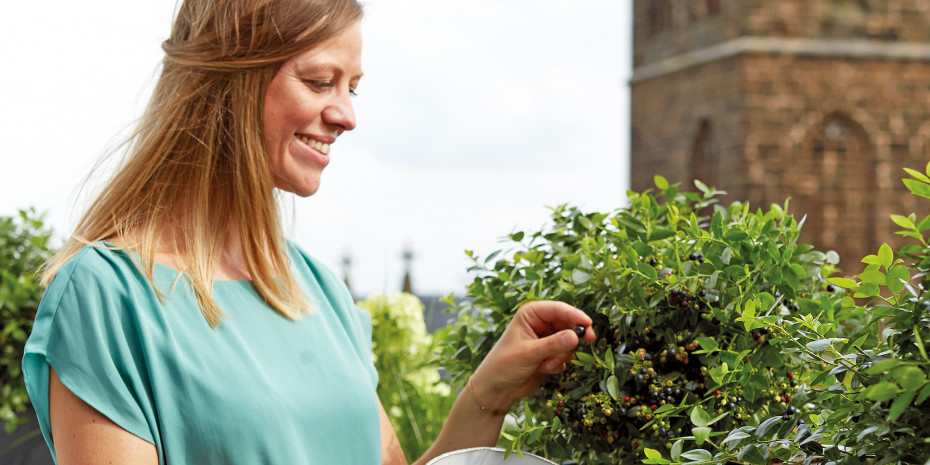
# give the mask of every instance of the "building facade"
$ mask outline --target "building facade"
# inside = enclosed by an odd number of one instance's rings
[[[634,0],[634,71],[631,80],[631,188],[641,190],[651,187],[654,173],[690,188],[694,178],[728,192],[727,200],[746,200],[760,207],[790,199],[789,210],[796,218],[807,217],[800,239],[822,250],[836,250],[842,258],[841,267],[850,274],[860,271],[859,258],[874,252],[883,241],[896,246],[905,244],[888,215],[930,212],[930,201],[911,196],[901,182],[904,167],[922,170],[930,159],[930,0]]]

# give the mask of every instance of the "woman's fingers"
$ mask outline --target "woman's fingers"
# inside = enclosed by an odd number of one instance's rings
[[[579,325],[584,326],[586,330],[583,340],[591,342],[596,338],[591,328],[592,320],[582,311],[564,302],[552,301],[534,301],[523,305],[518,312],[518,318],[522,318],[537,337],[544,336],[566,329],[571,329]]]

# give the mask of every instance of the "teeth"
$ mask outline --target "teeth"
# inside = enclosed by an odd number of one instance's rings
[[[298,135],[298,139],[302,142],[311,147],[319,151],[324,154],[328,154],[330,150],[330,144],[326,144],[309,138],[308,136]]]

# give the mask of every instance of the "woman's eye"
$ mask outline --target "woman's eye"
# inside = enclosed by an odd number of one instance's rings
[[[332,83],[328,81],[308,81],[309,85],[315,88],[321,89],[333,87]]]
[[[359,96],[355,89],[350,89],[349,92],[350,96],[355,97]]]

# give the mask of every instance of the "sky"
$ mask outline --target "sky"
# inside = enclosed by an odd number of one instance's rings
[[[500,239],[516,230],[538,230],[548,224],[549,207],[567,203],[589,210],[609,211],[624,205],[629,182],[629,88],[632,30],[630,0],[366,0],[363,23],[363,78],[354,101],[358,126],[335,144],[319,192],[309,198],[281,197],[288,237],[342,276],[342,257],[350,256],[349,280],[356,297],[399,290],[404,276],[403,250],[413,251],[411,275],[415,293],[462,295],[470,278],[465,249],[484,256],[506,245]],[[6,4],[0,28],[0,97],[0,217],[30,206],[42,213],[61,241],[70,231],[104,181],[115,157],[101,163],[105,154],[113,152],[145,107],[159,71],[162,41],[168,36],[175,4],[173,0],[96,0],[92,2],[48,0]]]

